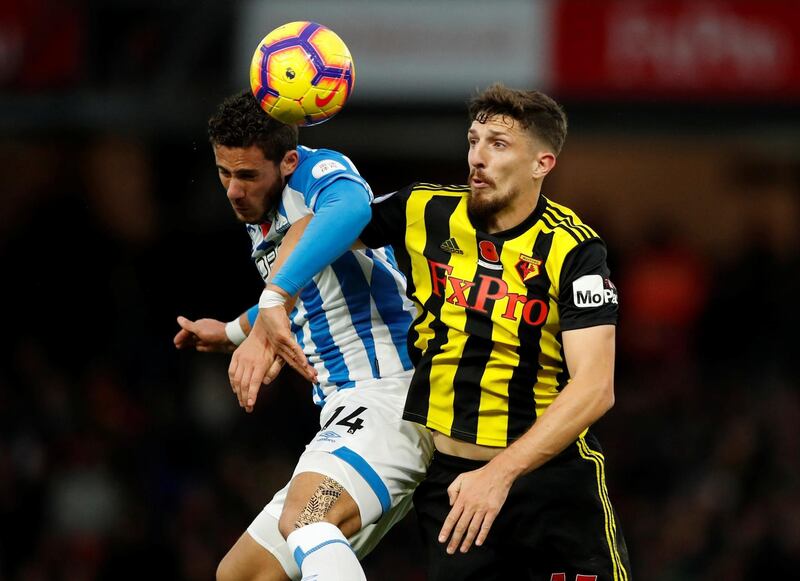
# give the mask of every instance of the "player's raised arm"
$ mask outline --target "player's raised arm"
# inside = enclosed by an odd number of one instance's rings
[[[283,291],[286,296],[294,296],[319,272],[346,252],[356,241],[359,235],[371,218],[370,203],[370,194],[362,184],[348,179],[339,179],[327,185],[321,190],[317,198],[314,216],[297,244],[297,248],[271,280],[269,286],[273,290]]]
[[[310,221],[283,264],[276,267],[272,278],[259,301],[260,317],[266,324],[268,336],[277,353],[302,375],[312,381],[316,381],[316,375],[290,331],[284,308],[286,301],[295,296],[319,272],[349,250],[370,218],[370,193],[362,183],[348,179],[337,179],[320,190],[316,200],[315,213]],[[287,242],[285,237],[280,252],[284,252]]]

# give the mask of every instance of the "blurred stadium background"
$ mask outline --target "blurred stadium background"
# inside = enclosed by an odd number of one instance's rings
[[[463,182],[466,176],[465,101],[473,91],[493,81],[544,89],[566,104],[572,131],[555,173],[545,183],[545,193],[574,208],[606,238],[621,299],[616,407],[597,427],[609,461],[609,486],[630,546],[635,578],[650,581],[789,579],[800,569],[800,391],[794,334],[800,326],[800,4],[791,0],[616,1],[612,0],[343,0],[339,1],[27,0],[0,3],[0,149],[3,161],[0,231],[5,328],[0,371],[0,580],[209,579],[222,555],[288,475],[317,418],[306,386],[288,373],[264,394],[254,415],[241,414],[226,384],[227,358],[174,351],[175,316],[231,318],[252,303],[261,284],[248,259],[248,238],[236,223],[216,177],[204,127],[220,98],[245,86],[251,50],[266,32],[288,20],[316,20],[336,30],[350,46],[358,69],[355,93],[345,110],[329,123],[300,131],[304,144],[337,148],[349,155],[380,194],[414,181]],[[410,518],[366,561],[369,578],[424,580],[420,543]]]

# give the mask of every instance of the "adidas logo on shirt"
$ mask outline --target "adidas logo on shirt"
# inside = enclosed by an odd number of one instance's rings
[[[445,251],[452,254],[463,254],[463,251],[459,247],[454,237],[452,237],[440,244],[440,248]]]

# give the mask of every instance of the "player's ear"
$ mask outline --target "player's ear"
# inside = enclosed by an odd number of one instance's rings
[[[299,161],[299,156],[297,150],[293,149],[288,151],[287,151],[280,163],[280,168],[281,176],[285,177],[293,173],[297,166]]]
[[[547,151],[543,151],[538,154],[534,160],[532,171],[532,177],[535,179],[542,179],[556,166],[556,156],[551,152]]]

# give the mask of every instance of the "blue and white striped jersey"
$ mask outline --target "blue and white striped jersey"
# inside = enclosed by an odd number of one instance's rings
[[[350,250],[320,272],[301,291],[294,309],[290,315],[292,330],[318,375],[319,383],[314,386],[314,402],[322,406],[326,396],[340,389],[355,387],[357,381],[394,375],[413,368],[407,352],[407,332],[414,314],[413,304],[405,297],[406,281],[398,268],[391,246],[377,249]],[[325,186],[339,179],[352,180],[364,186],[372,197],[371,189],[347,157],[335,151],[298,146],[299,162],[283,191],[280,205],[269,221],[258,225],[246,225],[253,245],[251,255],[265,283],[271,278],[271,266],[277,255],[277,248],[293,222],[315,212],[318,195]]]

